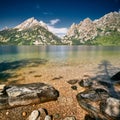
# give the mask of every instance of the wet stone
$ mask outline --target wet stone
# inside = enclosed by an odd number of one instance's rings
[[[70,87],[74,90],[77,90],[77,86],[72,86]]]
[[[30,84],[25,84],[17,85],[13,85],[5,86],[3,90],[3,94],[1,95],[0,96],[0,109],[4,109],[13,107],[18,106],[33,104],[41,103],[54,100],[58,100],[57,99],[59,96],[59,92],[53,87],[49,85],[42,83],[32,83]]]
[[[92,86],[92,81],[89,79],[82,79],[78,84],[82,87],[88,87]]]
[[[67,81],[67,83],[71,84],[72,85],[77,83],[78,81],[78,79],[75,79]]]
[[[107,101],[102,101],[100,105],[101,110],[104,114],[105,113],[111,117],[120,118],[120,100],[115,98],[110,97],[105,100]]]

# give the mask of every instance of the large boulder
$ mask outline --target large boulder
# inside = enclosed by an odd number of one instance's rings
[[[42,83],[33,83],[29,84],[25,84],[17,85],[13,85],[5,86],[0,96],[0,109],[10,108],[12,107],[26,105],[37,103],[41,103],[53,100],[57,100],[57,99],[59,96],[59,92],[53,87],[49,85]]]
[[[105,100],[107,101],[103,101],[100,103],[100,107],[101,111],[102,112],[110,116],[111,117],[113,117],[120,120],[120,100],[115,98],[110,97]]]
[[[115,81],[119,81],[120,83],[120,72],[117,73],[111,77],[111,80]]]

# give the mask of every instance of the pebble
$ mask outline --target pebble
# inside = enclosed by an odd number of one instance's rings
[[[58,113],[57,112],[54,116],[55,120],[56,119],[60,118],[60,114]]]
[[[34,107],[35,107],[35,104],[31,105]]]
[[[44,120],[52,120],[51,116],[47,115],[46,116]]]
[[[10,113],[7,111],[6,114],[7,115]]]
[[[71,117],[67,117],[62,120],[75,120],[77,119],[73,116],[69,116]]]
[[[70,87],[74,90],[77,90],[77,86],[72,86]]]
[[[75,79],[67,81],[68,83],[72,85],[77,83],[78,81],[78,79]]]
[[[29,117],[29,120],[37,120],[40,114],[41,113],[37,110],[34,110]]]
[[[25,112],[23,112],[22,115],[24,117],[28,114]]]

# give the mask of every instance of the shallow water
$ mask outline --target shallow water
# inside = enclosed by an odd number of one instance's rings
[[[104,60],[117,63],[120,63],[120,47],[110,47],[92,46],[0,46],[0,62],[8,61],[14,61],[26,59],[44,59],[49,61],[50,62],[57,62],[59,63],[64,62],[68,63],[67,62],[73,63],[73,64],[79,61],[78,63],[82,61],[83,63],[87,61],[89,63],[90,61],[97,62],[95,61],[100,61]]]
[[[92,70],[92,67],[97,67],[104,66],[104,68],[110,66],[112,67],[112,71],[116,70],[116,71],[120,69],[120,47],[112,47],[92,46],[0,46],[0,80],[11,77],[10,76],[10,72],[11,72],[14,70],[26,68],[32,66],[36,67],[42,64],[42,65],[46,67],[46,64],[50,66],[51,65],[52,67],[61,65],[64,66],[79,66],[87,70],[89,66]],[[8,72],[7,73],[7,74],[4,73]]]

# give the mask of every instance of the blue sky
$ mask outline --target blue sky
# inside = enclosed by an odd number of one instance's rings
[[[10,27],[14,27],[22,22],[27,19],[33,17],[40,21],[41,20],[50,25],[53,29],[56,28],[55,30],[57,31],[62,30],[65,32],[66,29],[70,27],[70,26],[73,22],[78,23],[82,20],[88,17],[92,19],[92,20],[97,19],[110,12],[119,11],[120,7],[120,0],[0,0],[0,29],[6,26]],[[65,33],[60,33],[63,34]]]

